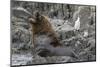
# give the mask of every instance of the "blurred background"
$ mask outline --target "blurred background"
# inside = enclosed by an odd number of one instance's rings
[[[11,13],[12,11],[11,18],[11,34],[12,48],[11,46],[12,52],[12,65],[20,65],[35,64],[52,63],[60,63],[69,62],[86,61],[95,61],[96,59],[96,47],[95,41],[96,31],[95,27],[96,21],[96,7],[92,5],[84,5],[66,4],[48,3],[35,2],[17,1],[12,1],[11,3]],[[33,48],[32,47],[32,32],[30,31],[31,27],[31,25],[23,18],[28,18],[26,17],[28,16],[23,13],[20,18],[19,16],[16,16],[19,15],[19,14],[16,13],[17,15],[13,14],[15,12],[12,9],[18,7],[24,8],[23,11],[27,10],[29,13],[35,15],[33,14],[37,11],[44,15],[48,17],[48,19],[52,25],[53,29],[57,32],[58,35],[61,40],[61,42],[66,46],[70,46],[79,56],[80,54],[80,60],[74,59],[70,57],[66,56],[60,56],[46,57],[46,58],[38,56],[38,55],[33,57],[32,53],[31,53]],[[80,20],[76,19],[79,17]],[[77,31],[77,27],[78,29],[80,31]]]

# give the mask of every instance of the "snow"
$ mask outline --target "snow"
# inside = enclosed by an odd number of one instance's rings
[[[74,26],[75,30],[79,30],[80,28],[80,19],[79,16],[75,22],[75,25]]]
[[[25,65],[29,62],[32,61],[32,54],[30,53],[26,53],[25,55],[23,54],[13,54],[12,57],[12,65]]]

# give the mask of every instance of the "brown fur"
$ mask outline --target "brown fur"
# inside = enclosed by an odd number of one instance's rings
[[[33,44],[34,42],[34,36],[37,35],[45,34],[46,35],[52,39],[51,45],[55,46],[53,47],[61,46],[61,43],[60,43],[58,38],[55,32],[52,27],[52,26],[48,20],[48,18],[47,17],[42,15],[39,15],[34,18],[30,18],[33,19],[33,20],[28,21],[30,22],[32,26],[33,40]]]

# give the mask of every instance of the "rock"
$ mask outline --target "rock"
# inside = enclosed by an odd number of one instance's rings
[[[12,11],[13,16],[21,18],[25,18],[26,19],[30,16],[32,16],[32,14],[22,7],[14,7],[11,9]]]

